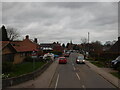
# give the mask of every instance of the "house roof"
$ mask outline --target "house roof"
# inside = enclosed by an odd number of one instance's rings
[[[35,51],[40,51],[37,49],[39,46],[39,45],[33,42],[28,39],[29,40],[18,41],[14,41],[10,43],[14,46],[13,47],[18,51],[16,52],[22,52]]]
[[[9,41],[0,41],[0,44],[2,44],[2,48],[3,48],[9,44]]]
[[[3,46],[1,47],[0,48],[0,50],[4,49],[7,45],[8,47],[16,52],[16,50],[11,44],[9,41],[0,41],[0,44],[3,44],[1,45],[0,46]]]
[[[108,50],[111,52],[113,52],[120,53],[120,39]]]
[[[9,44],[18,52],[22,52],[35,51],[39,51],[39,45],[37,43],[33,42],[28,38],[30,37],[25,37],[27,38],[22,41],[1,41],[0,44],[3,44],[1,46],[3,47],[0,47],[0,49],[2,49]]]

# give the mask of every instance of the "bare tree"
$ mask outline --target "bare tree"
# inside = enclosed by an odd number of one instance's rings
[[[92,49],[93,49],[95,53],[101,53],[103,50],[103,46],[100,41],[96,41],[91,43],[92,45]]]
[[[82,38],[81,39],[82,44],[86,44],[87,42],[87,38],[84,37]]]
[[[7,34],[10,41],[12,41],[20,36],[19,35],[17,28],[16,30],[16,28],[8,27],[7,30]]]

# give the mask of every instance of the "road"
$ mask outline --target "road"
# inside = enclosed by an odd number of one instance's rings
[[[77,53],[73,53],[69,56],[71,57],[66,58],[68,59],[68,63],[66,64],[59,64],[57,68],[53,78],[50,85],[50,88],[117,88],[114,86],[106,80],[91,69],[85,64],[76,64],[75,62],[75,58],[79,55],[81,55]]]

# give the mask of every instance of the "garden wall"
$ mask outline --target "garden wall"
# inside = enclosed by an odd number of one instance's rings
[[[37,77],[43,73],[52,63],[54,61],[50,61],[48,62],[39,69],[33,72],[26,74],[16,77],[5,79],[2,80],[2,88],[4,88],[15,85],[19,84],[26,81],[31,80]]]

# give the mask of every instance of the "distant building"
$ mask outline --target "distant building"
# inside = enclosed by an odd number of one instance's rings
[[[68,42],[67,50],[73,50],[74,45],[72,41],[72,39],[69,44]]]
[[[118,41],[107,51],[114,53],[119,53],[120,55],[120,37],[118,37]]]
[[[45,50],[49,51],[53,51],[53,43],[41,43],[40,45],[42,50],[45,51]]]
[[[45,52],[49,52],[53,51],[58,52],[63,52],[64,50],[62,46],[61,47],[60,43],[56,42],[58,43],[53,42],[55,43],[41,43],[40,45],[41,49]]]

